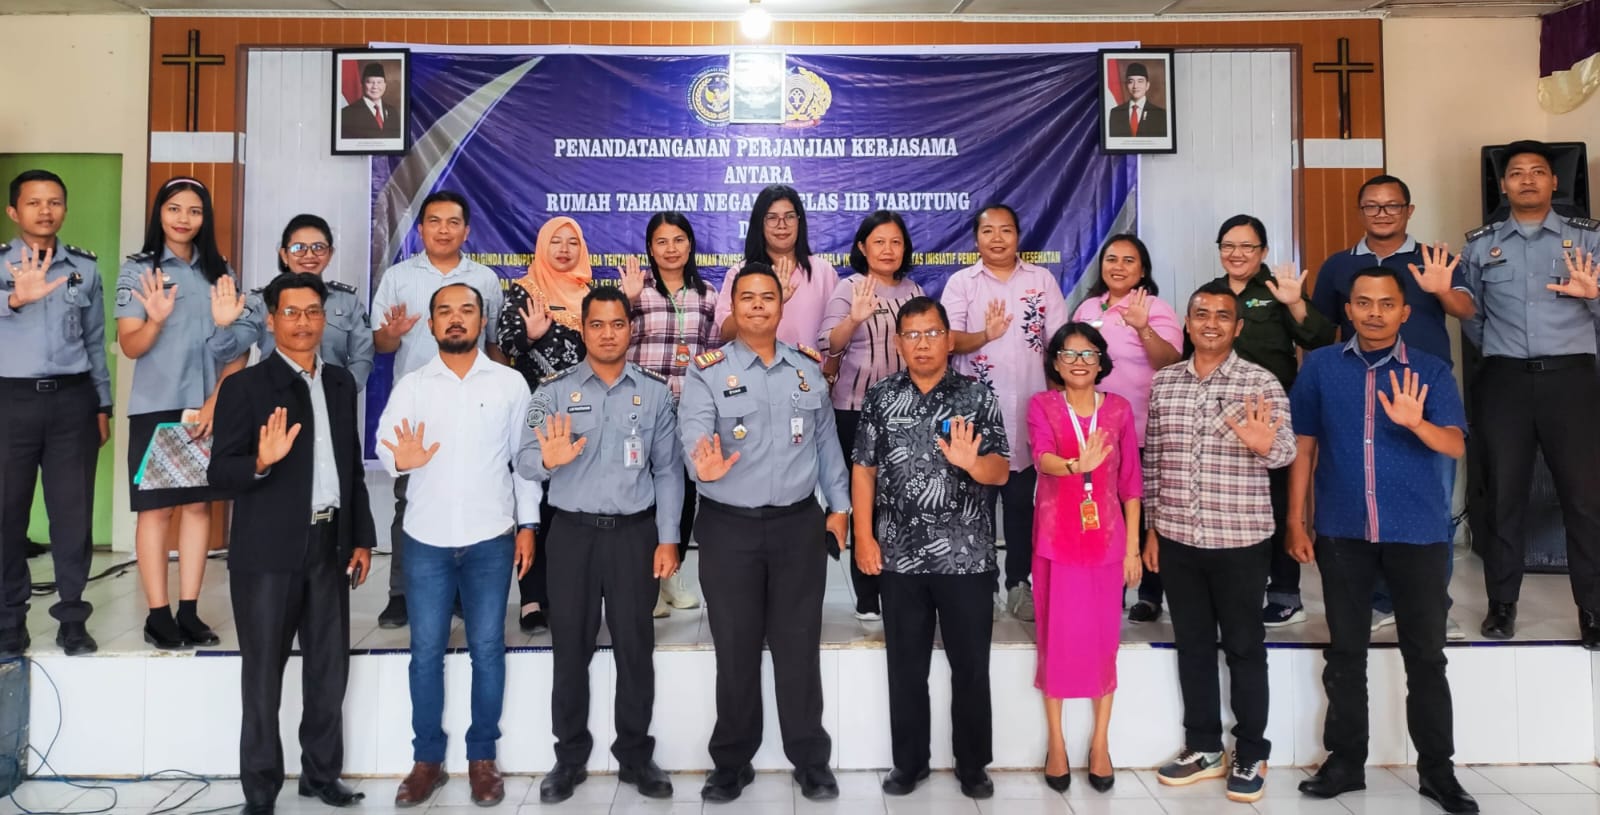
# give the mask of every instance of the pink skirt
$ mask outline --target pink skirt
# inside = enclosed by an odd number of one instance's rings
[[[1116,661],[1120,642],[1121,606],[1124,585],[1122,564],[1092,565],[1069,564],[1036,556],[1033,561],[1033,583],[1035,599],[1037,661],[1035,685],[1050,699],[1097,698],[1113,692],[1116,687]]]

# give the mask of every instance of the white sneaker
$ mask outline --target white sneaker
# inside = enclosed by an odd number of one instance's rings
[[[1002,620],[1007,612],[1006,595],[996,592],[993,596],[993,609],[992,620],[997,621]]]
[[[1450,641],[1461,641],[1467,638],[1466,633],[1453,618],[1447,616],[1446,627],[1446,638]]]
[[[671,609],[666,598],[666,592],[663,585],[663,589],[659,592],[657,601],[652,612],[652,617],[658,619],[669,617]]]
[[[1395,617],[1394,612],[1384,612],[1373,609],[1371,619],[1371,632],[1378,632],[1381,628],[1395,624]]]
[[[1032,622],[1035,618],[1034,602],[1030,583],[1021,583],[1008,591],[1007,605],[1011,614],[1019,620],[1026,622]]]
[[[684,581],[681,570],[661,582],[661,594],[666,603],[677,609],[692,609],[700,606],[700,600]]]

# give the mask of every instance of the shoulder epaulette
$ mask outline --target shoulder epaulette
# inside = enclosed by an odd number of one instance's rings
[[[822,356],[820,352],[813,348],[802,344],[795,347],[801,353],[811,359],[818,364],[822,364]]]
[[[11,244],[8,242],[0,242],[0,252],[8,252],[10,248]]]
[[[632,368],[636,371],[642,374],[665,384],[669,382],[666,376],[654,370],[647,368],[636,363],[630,363]]]
[[[1486,224],[1466,233],[1465,240],[1468,243],[1493,231],[1501,222],[1494,222],[1496,223]]]
[[[1578,217],[1572,217],[1565,222],[1569,225],[1586,231],[1600,231],[1600,220]]]
[[[540,385],[547,384],[558,380],[566,376],[578,367],[573,366],[550,374],[540,380]]]
[[[695,362],[698,368],[702,370],[706,369],[726,359],[726,353],[720,350],[711,350],[700,354],[695,357]]]
[[[264,296],[264,291],[267,286],[261,286],[263,287],[258,287],[249,291],[249,295]]]
[[[150,261],[157,257],[157,251],[148,251],[128,255],[126,260],[140,263]]]
[[[97,260],[97,255],[92,251],[68,244],[63,244],[66,251],[70,253],[87,259],[93,261]]]
[[[334,290],[352,294],[357,292],[356,288],[348,284],[338,281],[325,281],[328,289]]]

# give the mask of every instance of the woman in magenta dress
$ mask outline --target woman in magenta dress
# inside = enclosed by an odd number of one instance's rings
[[[1062,699],[1091,698],[1095,720],[1089,751],[1089,781],[1097,791],[1109,791],[1114,779],[1108,743],[1108,728],[1116,679],[1123,587],[1137,585],[1142,574],[1137,531],[1142,484],[1133,406],[1124,398],[1095,388],[1113,369],[1101,332],[1085,322],[1070,322],[1055,332],[1045,353],[1046,377],[1054,387],[1031,397],[1027,418],[1038,478],[1033,559],[1037,637],[1036,685],[1045,697],[1048,737],[1045,777],[1052,789],[1065,790],[1071,782],[1062,726]]]

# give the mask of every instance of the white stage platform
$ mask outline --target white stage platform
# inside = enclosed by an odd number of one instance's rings
[[[97,608],[89,626],[102,647],[96,656],[66,659],[53,644],[55,628],[42,597],[32,610],[31,742],[48,755],[52,775],[136,776],[174,768],[211,776],[237,773],[240,667],[229,608],[225,562],[211,561],[200,610],[223,638],[218,648],[172,653],[153,651],[141,641],[143,606],[134,570],[93,583],[88,596]],[[1564,576],[1530,576],[1523,592],[1521,638],[1510,643],[1485,643],[1475,635],[1483,610],[1477,557],[1458,553],[1454,616],[1473,638],[1449,647],[1459,763],[1590,763],[1596,759],[1596,658],[1576,645],[1577,629]],[[374,619],[386,600],[387,558],[378,558],[372,581],[353,595],[354,655],[346,711],[348,775],[401,775],[411,764],[405,630],[378,630]],[[834,738],[834,765],[846,769],[886,768],[890,763],[882,625],[855,621],[848,575],[842,565],[832,569],[826,598],[822,657],[827,727]],[[1125,627],[1111,745],[1118,767],[1152,767],[1181,747],[1181,709],[1170,626],[1160,623]],[[706,743],[713,721],[714,659],[703,609],[658,621],[656,734],[658,762],[672,770],[707,769]],[[1319,684],[1326,630],[1320,616],[1320,583],[1314,568],[1306,569],[1303,581],[1311,621],[1270,632],[1272,764],[1309,766],[1321,761],[1320,731],[1325,701]],[[549,710],[551,660],[548,636],[526,637],[516,631],[516,609],[508,602],[508,684],[499,761],[507,773],[543,772],[553,763]],[[996,768],[1034,768],[1043,762],[1044,736],[1039,695],[1033,687],[1033,627],[1009,618],[997,622],[992,660]],[[1372,764],[1408,765],[1416,760],[1405,733],[1403,673],[1392,627],[1375,636],[1371,672]],[[615,770],[610,754],[613,662],[602,650],[590,671],[597,703],[590,716],[598,746],[591,769]],[[461,767],[467,710],[468,656],[462,651],[448,657],[450,764]],[[934,764],[950,766],[948,703],[948,673],[936,657],[933,680]],[[291,661],[282,720],[291,771],[297,766],[298,661]],[[769,671],[763,688],[767,701],[767,739],[755,761],[762,770],[787,767],[779,744]],[[1073,765],[1084,766],[1089,717],[1087,701],[1067,707]],[[47,579],[48,557],[34,560],[35,580]],[[97,555],[97,571],[121,558]],[[458,620],[452,645],[464,646]]]

